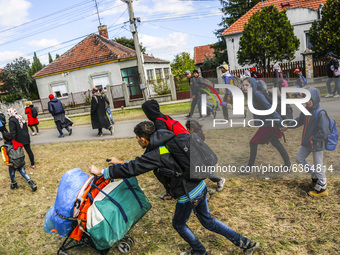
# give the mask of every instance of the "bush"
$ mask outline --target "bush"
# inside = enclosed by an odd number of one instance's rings
[[[168,81],[160,79],[157,79],[157,81],[152,81],[152,85],[154,89],[155,92],[159,95],[163,95],[170,94],[171,92],[169,85],[168,86]]]
[[[13,102],[17,100],[19,100],[23,98],[21,94],[19,93],[10,93],[12,94],[8,94],[3,97],[3,100],[6,102]]]

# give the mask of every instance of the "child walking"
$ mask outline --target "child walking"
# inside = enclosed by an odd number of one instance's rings
[[[39,123],[37,116],[36,115],[37,110],[34,107],[31,101],[26,101],[25,104],[26,104],[25,113],[27,115],[28,121],[28,125],[32,132],[32,136],[40,134],[39,133],[38,125]],[[36,131],[35,132],[33,127],[35,127]]]
[[[34,182],[27,174],[25,171],[25,166],[24,168],[25,163],[24,158],[25,157],[22,144],[14,140],[13,141],[13,137],[11,133],[4,133],[3,138],[5,143],[1,148],[1,152],[4,163],[9,167],[9,174],[11,182],[10,188],[13,189],[18,189],[18,186],[15,177],[15,171],[17,171],[21,174],[23,178],[25,178],[31,188],[32,192],[34,192],[37,190],[37,186]]]
[[[297,128],[304,125],[302,137],[301,147],[296,158],[296,163],[303,165],[304,168],[308,170],[311,175],[313,187],[313,190],[309,191],[308,195],[315,197],[328,196],[327,182],[326,178],[325,169],[323,162],[323,152],[325,148],[325,140],[327,139],[329,132],[329,120],[325,111],[320,109],[320,91],[315,88],[309,88],[311,95],[311,99],[306,104],[307,110],[313,115],[307,116],[302,113],[300,115],[296,120],[298,124],[293,128]],[[314,166],[312,167],[310,163],[305,159],[313,152],[313,160]],[[316,117],[317,112],[318,113],[317,120]]]
[[[298,75],[297,76],[297,86],[295,87],[299,88],[303,88],[306,84],[307,83],[305,77],[302,75],[300,70],[299,69],[295,69],[294,74]],[[299,95],[299,93],[295,93],[294,96],[295,98],[299,96],[298,95],[302,96],[301,92]]]

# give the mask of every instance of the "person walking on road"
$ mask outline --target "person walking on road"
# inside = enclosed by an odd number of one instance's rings
[[[106,94],[105,93],[104,89],[100,89],[102,90],[100,92],[105,102],[105,104],[106,112],[108,113],[110,120],[110,121],[113,126],[114,122],[113,117],[110,107],[110,103],[108,98]]]
[[[39,131],[38,126],[39,122],[37,116],[37,111],[34,107],[31,101],[26,101],[25,104],[26,104],[25,113],[27,115],[28,121],[28,125],[32,132],[32,136],[37,135],[39,135]],[[35,127],[36,131],[35,132],[33,127]]]
[[[98,88],[94,87],[92,90],[93,96],[92,94],[91,105],[91,120],[92,128],[94,129],[98,129],[98,133],[97,136],[103,136],[102,128],[103,129],[104,128],[109,130],[112,136],[113,132],[113,127],[110,123],[108,116],[107,118],[106,110],[105,101],[98,89]]]
[[[31,142],[30,137],[25,119],[20,115],[17,112],[14,108],[10,108],[7,110],[7,114],[9,118],[9,128],[10,132],[12,135],[14,140],[22,144],[26,151],[29,157],[31,163],[30,168],[35,169],[36,168],[34,155],[31,149],[30,144]]]
[[[185,73],[189,81],[191,92],[191,99],[192,99],[191,103],[191,107],[190,112],[186,117],[188,118],[192,118],[196,105],[198,106],[199,114],[199,119],[202,119],[203,117],[201,111],[201,94],[200,89],[202,81],[202,79],[203,78],[199,77],[199,74],[197,70],[193,70],[193,76],[190,71],[186,71]]]
[[[223,105],[222,107],[223,115],[224,119],[229,120],[228,109],[229,107],[230,109],[232,108],[233,100],[231,91],[228,89],[227,88],[224,96],[223,101],[226,105]],[[225,62],[221,65],[220,66],[222,74],[221,76],[226,85],[232,85],[233,83],[233,76],[229,71],[229,66]]]
[[[64,128],[68,131],[70,136],[72,133],[72,128],[69,127],[72,126],[72,122],[65,116],[65,111],[63,106],[60,100],[56,98],[51,94],[49,96],[50,100],[48,103],[48,109],[54,118],[55,123],[59,134],[58,138],[63,138],[64,136],[62,129]]]
[[[333,52],[330,52],[326,54],[326,56],[329,60],[329,62],[327,64],[327,72],[328,78],[326,83],[328,91],[328,94],[325,96],[326,98],[335,96],[334,97],[339,98],[340,96],[340,92],[339,73],[339,62],[334,56]],[[331,83],[333,80],[335,84],[335,87],[333,92],[332,94]],[[336,95],[335,95],[337,90],[338,94]]]

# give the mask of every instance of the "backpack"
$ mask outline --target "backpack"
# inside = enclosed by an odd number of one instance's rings
[[[22,146],[18,147],[16,148],[18,149],[14,149],[13,145],[6,145],[7,149],[7,153],[11,164],[12,163],[13,163],[13,167],[16,169],[23,167],[25,164],[25,157],[24,153],[23,148]]]
[[[184,133],[189,133],[180,122],[177,121],[172,119],[167,115],[165,115],[166,119],[160,117],[156,119],[159,119],[165,122],[167,126],[168,130],[172,131],[176,135]]]
[[[0,113],[0,120],[4,126],[5,124],[6,126],[6,118],[4,114],[2,113]]]
[[[284,116],[281,112],[281,98],[282,97],[278,96],[276,112],[280,115],[282,119],[293,119],[293,109],[290,104],[286,104],[286,113]],[[272,103],[272,93],[269,91],[266,92],[260,91],[266,98],[271,105]]]
[[[38,112],[36,108],[34,107],[32,107],[31,110],[32,117],[35,118],[38,116]]]
[[[197,166],[202,167],[210,167],[215,166],[218,160],[216,154],[212,150],[196,133],[190,134],[186,133],[182,133],[177,135],[166,143],[166,147],[175,160],[179,165],[181,167],[182,173],[181,175],[186,179],[191,180],[202,180],[206,178],[209,172],[205,172],[201,171],[197,172],[196,169]]]
[[[318,108],[315,113],[315,117],[317,124],[318,122],[319,113],[322,111],[324,111],[329,120],[329,134],[326,140],[326,147],[325,145],[326,150],[333,151],[334,151],[337,145],[339,136],[336,123],[334,119],[330,118],[325,110],[321,108]]]

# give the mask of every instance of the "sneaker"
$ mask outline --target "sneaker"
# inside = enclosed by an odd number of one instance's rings
[[[110,126],[109,130],[111,135],[113,135],[114,127],[112,126]]]
[[[18,187],[17,182],[13,182],[15,183],[11,183],[10,187],[12,190],[17,189],[18,189]]]
[[[72,133],[72,128],[70,128],[69,131],[69,137]]]
[[[97,136],[99,137],[103,136],[102,132],[98,132]]]
[[[201,254],[194,252],[192,249],[191,251],[183,252],[180,253],[180,255],[207,255],[207,252],[203,253],[205,254]]]
[[[335,98],[339,98],[340,96],[339,94],[338,94],[333,97]]]
[[[222,191],[223,188],[225,183],[225,178],[222,178],[217,184],[216,192],[217,191],[218,192]]]
[[[333,94],[328,94],[324,97],[326,98],[333,97]]]
[[[316,197],[327,196],[329,195],[327,187],[326,189],[322,189],[319,191],[316,190],[310,191],[308,193],[309,196]]]
[[[37,134],[34,132],[30,135],[35,136]]]
[[[31,188],[32,192],[35,192],[37,189],[37,185],[35,184],[33,180],[29,180],[31,181],[28,181],[28,183]]]
[[[250,241],[250,244],[249,242],[248,248],[244,249],[243,251],[245,255],[252,255],[257,248],[259,247],[259,243],[257,242]]]
[[[38,133],[37,131],[36,135],[40,135],[39,131]]]
[[[63,138],[64,136],[64,134],[62,134],[57,137],[59,138]]]
[[[188,118],[191,118],[192,116],[189,114],[184,117]]]

